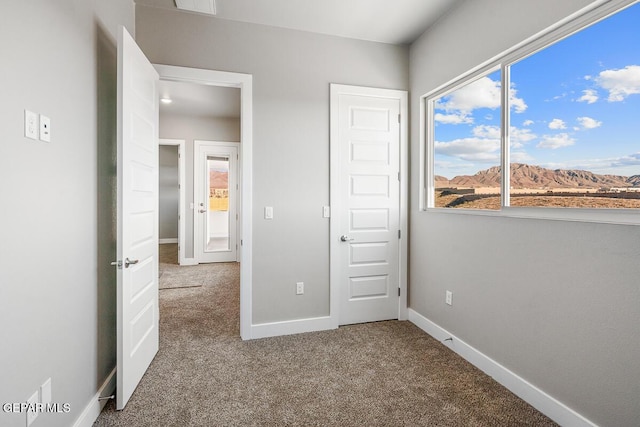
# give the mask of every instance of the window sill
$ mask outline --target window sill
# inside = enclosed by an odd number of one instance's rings
[[[463,215],[487,216],[494,217],[517,218],[578,222],[584,222],[627,225],[640,225],[640,209],[600,209],[570,208],[530,207],[526,208],[520,207],[506,207],[498,211],[471,209],[435,208],[423,209],[423,212],[429,213]]]

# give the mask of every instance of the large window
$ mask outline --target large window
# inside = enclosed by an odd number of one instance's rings
[[[478,75],[466,81],[457,82],[445,89],[426,98],[427,112],[426,131],[428,136],[427,167],[432,169],[427,187],[431,193],[428,207],[463,209],[500,209],[509,207],[640,208],[640,24],[640,3],[627,8],[554,43],[533,52],[530,46],[508,55],[493,66],[495,71]]]

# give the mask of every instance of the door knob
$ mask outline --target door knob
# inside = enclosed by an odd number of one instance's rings
[[[349,237],[346,235],[342,235],[340,238],[341,241],[344,242],[351,241],[355,239]]]
[[[129,258],[126,258],[124,262],[125,268],[127,268],[131,265],[137,264],[139,261],[138,259],[134,260],[130,260]]]
[[[202,210],[204,209],[200,209],[199,212],[199,213],[203,213],[207,212],[206,209]]]

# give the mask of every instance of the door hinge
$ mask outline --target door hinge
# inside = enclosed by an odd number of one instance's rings
[[[401,239],[401,230],[398,230],[398,239]]]
[[[398,181],[401,181],[400,171],[399,173],[398,171],[397,176]]]
[[[401,296],[401,288],[398,288],[398,296]]]
[[[401,121],[401,116],[402,115],[398,114],[398,122],[400,125]]]

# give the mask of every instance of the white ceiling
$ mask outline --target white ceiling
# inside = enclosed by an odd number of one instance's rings
[[[408,44],[412,42],[449,10],[462,0],[216,0],[217,18],[272,26],[358,39],[395,44]],[[138,4],[171,9],[179,13],[191,13],[180,11],[176,8],[174,0],[134,0]]]
[[[159,91],[160,98],[166,97],[170,98],[173,102],[169,104],[160,103],[160,113],[165,114],[198,117],[232,118],[237,119],[240,117],[240,90],[236,88],[232,88],[202,85],[191,83],[164,81],[160,80]]]

